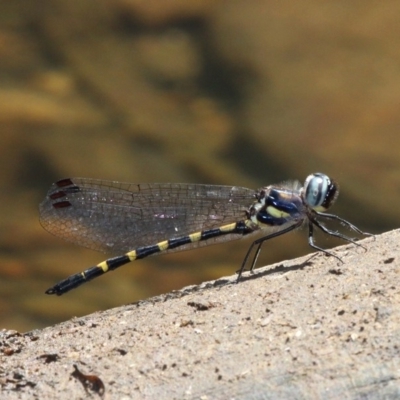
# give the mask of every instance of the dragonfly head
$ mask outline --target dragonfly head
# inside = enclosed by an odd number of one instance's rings
[[[315,173],[308,176],[305,181],[302,191],[301,195],[305,203],[314,210],[323,212],[330,208],[338,196],[339,190],[337,183],[326,175],[321,173]]]

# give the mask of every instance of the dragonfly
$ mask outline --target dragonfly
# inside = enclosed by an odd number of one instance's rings
[[[163,183],[138,184],[83,178],[67,178],[58,181],[51,186],[44,200],[40,205],[40,222],[47,231],[70,242],[99,251],[119,254],[60,281],[45,292],[50,295],[61,295],[95,278],[129,263],[152,255],[176,252],[237,239],[257,234],[261,237],[253,241],[244,257],[237,279],[239,283],[254,248],[254,254],[249,270],[253,271],[262,246],[265,241],[292,231],[304,225],[308,226],[308,243],[313,248],[343,262],[337,255],[315,244],[314,227],[327,234],[362,247],[355,239],[325,226],[324,221],[335,220],[360,235],[373,236],[340,217],[326,212],[336,200],[339,192],[338,184],[324,173],[313,173],[307,177],[303,186],[298,180],[267,186],[257,190],[234,186],[195,184]]]

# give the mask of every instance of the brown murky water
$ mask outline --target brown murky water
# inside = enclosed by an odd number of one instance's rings
[[[35,3],[3,2],[0,20],[0,116],[1,120],[0,173],[1,218],[0,231],[0,305],[1,327],[23,331],[62,321],[70,317],[131,302],[156,294],[232,273],[238,268],[250,241],[243,241],[139,261],[57,299],[44,295],[44,290],[60,279],[99,262],[106,256],[68,244],[46,233],[39,225],[37,207],[52,182],[63,177],[80,176],[135,182],[192,182],[237,185],[255,188],[288,179],[303,179],[311,172],[320,171],[335,177],[341,185],[341,194],[333,211],[366,230],[378,232],[399,226],[400,210],[397,199],[400,185],[399,129],[400,75],[397,67],[400,63],[398,21],[393,17],[400,7],[395,1],[385,8],[373,2],[365,2],[362,16],[355,5],[333,4],[328,8],[315,1],[308,2],[306,7],[295,2],[284,2],[275,5],[242,1],[228,3],[190,1],[153,8],[151,2],[123,3],[107,1],[82,6],[80,2],[58,0],[35,8]],[[277,239],[265,246],[260,263],[268,263],[308,252],[306,233],[302,232]],[[333,246],[338,242],[321,240],[320,245]]]

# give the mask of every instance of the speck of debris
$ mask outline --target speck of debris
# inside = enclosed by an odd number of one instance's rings
[[[383,261],[384,264],[388,264],[392,263],[395,259],[394,257],[391,257]]]
[[[339,269],[330,269],[329,272],[330,273],[334,275],[341,275],[344,273]]]

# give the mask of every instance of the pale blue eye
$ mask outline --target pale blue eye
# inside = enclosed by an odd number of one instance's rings
[[[309,175],[306,180],[304,186],[304,201],[312,208],[319,208],[323,206],[328,194],[329,190],[331,186],[331,182],[330,178],[326,175],[321,173],[314,173],[316,174]],[[326,206],[321,208],[327,208]]]

